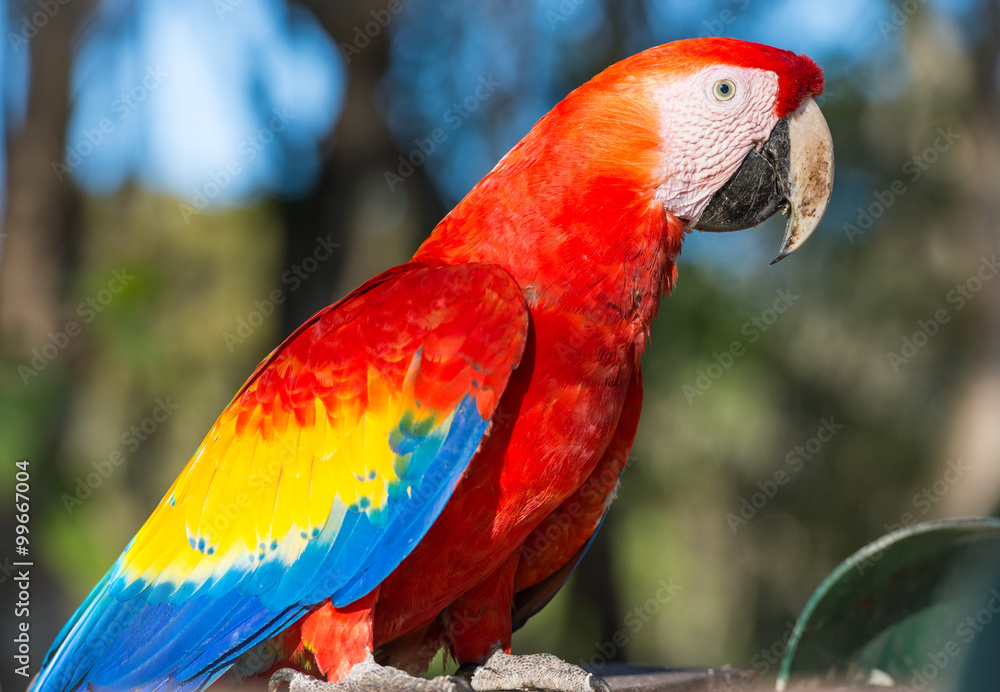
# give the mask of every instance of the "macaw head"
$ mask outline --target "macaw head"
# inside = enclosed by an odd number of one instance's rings
[[[586,258],[595,272],[634,261],[649,267],[657,261],[650,247],[664,246],[666,287],[672,284],[674,258],[686,231],[731,231],[754,227],[780,210],[789,216],[777,261],[798,248],[817,227],[828,203],[833,183],[833,146],[829,129],[814,99],[823,89],[823,72],[810,58],[766,45],[724,38],[701,38],[673,42],[650,49],[612,65],[560,101],[452,211],[418,253],[418,258],[446,257],[453,261],[490,261],[521,270],[517,276],[531,283],[552,270],[545,258]]]
[[[760,44],[724,38],[702,38],[675,42],[650,49],[614,65],[586,85],[597,87],[594,93],[630,93],[625,102],[646,113],[637,120],[654,121],[661,134],[654,169],[655,196],[665,209],[693,229],[705,231],[733,231],[754,227],[778,211],[788,214],[787,228],[775,263],[799,247],[816,228],[826,208],[832,190],[834,163],[832,138],[826,122],[814,100],[823,90],[823,73],[814,61],[806,56]]]

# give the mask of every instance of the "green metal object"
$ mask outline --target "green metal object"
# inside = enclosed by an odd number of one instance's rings
[[[989,678],[989,689],[995,689],[997,678],[991,676],[1000,652],[1000,521],[990,518],[944,520],[914,525],[888,534],[849,557],[830,574],[813,595],[796,624],[778,676],[777,689],[786,689],[790,683],[835,683],[909,686],[916,690],[987,689],[976,685],[977,680]]]

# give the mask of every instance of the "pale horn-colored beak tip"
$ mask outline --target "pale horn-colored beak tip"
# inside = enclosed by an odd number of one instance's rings
[[[832,191],[834,175],[834,154],[832,137],[827,123],[814,99],[808,97],[789,118],[789,162],[788,219],[784,236],[777,257],[772,261],[772,265],[792,253],[805,242],[817,227],[828,205]]]

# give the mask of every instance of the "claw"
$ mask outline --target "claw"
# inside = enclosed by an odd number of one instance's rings
[[[330,683],[326,683],[289,668],[283,668],[275,672],[272,676],[268,684],[268,692],[279,692],[281,683],[288,683],[288,688],[289,692],[318,692],[324,689],[323,685],[331,685]]]
[[[472,687],[475,692],[497,692],[503,690],[542,690],[552,692],[610,692],[610,688],[604,679],[581,668],[566,662],[551,654],[541,654],[522,656],[513,656],[497,650],[472,676]]]
[[[398,669],[377,664],[370,654],[367,660],[358,663],[340,680],[334,683],[322,681],[291,669],[281,669],[274,673],[269,682],[269,692],[278,692],[281,683],[287,682],[289,692],[472,692],[469,684],[464,680],[451,676],[441,676],[429,680],[412,676]]]

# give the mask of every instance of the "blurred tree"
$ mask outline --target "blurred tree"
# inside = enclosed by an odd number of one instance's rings
[[[1000,340],[1000,281],[983,283],[982,295],[974,306],[975,327],[971,332],[968,346],[972,361],[964,373],[954,406],[946,450],[950,457],[962,460],[971,467],[968,475],[954,491],[943,498],[936,514],[943,516],[992,514],[1000,501]],[[980,249],[982,257],[994,257],[1000,245],[1000,93],[1000,6],[992,0],[980,0],[977,14],[981,17],[980,41],[971,52],[972,70],[960,107],[966,115],[967,137],[974,145],[957,172],[951,232],[964,243]],[[982,264],[974,255],[966,267],[971,278]],[[938,96],[927,90],[922,96],[935,102]]]
[[[4,247],[0,268],[0,348],[19,358],[29,353],[31,347],[46,341],[58,327],[67,269],[72,265],[73,234],[71,228],[78,201],[76,189],[70,181],[63,181],[53,173],[52,163],[62,160],[71,105],[69,85],[73,40],[82,19],[92,10],[93,2],[82,0],[58,9],[51,18],[36,5],[25,0],[10,5],[10,29],[7,41],[14,51],[29,51],[32,66],[24,125],[9,149],[9,179],[6,210]]]
[[[284,332],[288,334],[313,313],[385,269],[407,261],[415,248],[445,211],[428,184],[424,170],[418,167],[403,188],[395,191],[386,184],[385,172],[396,170],[401,153],[395,148],[378,106],[378,86],[388,62],[390,31],[375,19],[379,12],[393,18],[380,0],[356,2],[347,7],[313,0],[306,3],[347,59],[347,90],[344,109],[335,129],[324,144],[324,164],[317,183],[307,195],[283,203],[283,214],[287,231],[286,258],[291,262],[311,251],[317,236],[330,235],[343,246],[336,260],[337,271],[327,271],[309,283],[308,290],[293,294],[284,312]],[[375,29],[366,34],[364,26],[374,23]]]
[[[70,181],[60,181],[53,173],[51,162],[61,160],[71,105],[69,83],[74,35],[93,4],[83,0],[59,8],[53,16],[42,13],[43,22],[37,18],[38,6],[28,2],[14,2],[2,9],[9,11],[6,41],[12,51],[30,51],[31,69],[24,120],[19,134],[8,146],[6,206],[0,258],[0,357],[16,363],[30,360],[32,348],[51,341],[53,332],[61,332],[68,275],[72,274],[76,244],[73,229],[79,204],[78,191]],[[43,399],[49,415],[29,421],[16,415],[3,415],[6,430],[0,432],[6,443],[26,425],[36,428],[38,444],[29,450],[49,457],[60,443],[68,391],[56,389]],[[51,574],[43,565],[37,572],[33,583],[39,596],[35,615],[42,624],[35,629],[39,637],[47,641],[55,632],[54,625],[62,616],[61,602],[43,596],[58,589]],[[12,508],[0,514],[0,529],[5,537],[14,537]],[[18,376],[12,368],[0,373],[3,388],[19,387]],[[24,447],[5,445],[5,460],[22,457],[30,451]],[[13,608],[5,608],[0,624],[4,632],[12,632]],[[0,652],[8,662],[14,654],[12,638],[5,637]],[[9,414],[13,401],[0,401],[0,413]],[[12,487],[12,475],[4,473],[0,488]],[[0,684],[15,685],[15,681],[3,675]],[[5,603],[12,585],[6,578]],[[10,80],[3,79],[4,86],[10,88]],[[4,60],[5,70],[12,61]]]

